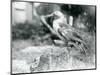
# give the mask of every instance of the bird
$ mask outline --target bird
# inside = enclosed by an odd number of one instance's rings
[[[58,11],[57,11],[53,12],[53,13],[49,15],[49,17],[53,17],[52,26],[50,29],[52,29],[51,32],[53,30],[60,39],[64,42],[65,42],[68,47],[72,46],[76,48],[78,49],[76,50],[78,50],[85,55],[86,55],[86,51],[88,48],[86,43],[86,39],[84,39],[87,37],[85,32],[83,32],[75,28],[69,24],[68,25],[67,20],[62,12]],[[47,26],[49,25],[48,23]],[[85,37],[84,36],[85,34]]]
[[[73,46],[77,48],[79,50],[81,50],[79,51],[85,55],[86,55],[87,48],[88,49],[87,45],[86,41],[87,42],[86,38],[88,35],[86,33],[75,28],[69,24],[68,25],[67,20],[63,14],[64,13],[62,13],[59,11],[55,11],[53,14],[55,18],[54,17],[53,24],[53,28],[58,35],[59,33],[60,37],[62,37],[64,40],[64,42],[67,42],[67,46]]]

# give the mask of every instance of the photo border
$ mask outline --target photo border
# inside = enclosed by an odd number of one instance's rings
[[[10,74],[13,75],[27,74],[34,74],[47,73],[61,72],[65,72],[76,71],[82,71],[93,70],[97,70],[97,5],[93,5],[81,4],[75,4],[67,3],[63,3],[49,2],[36,1],[32,1],[18,0],[10,0],[10,21],[11,19],[10,24],[11,24],[10,27],[10,41],[11,39],[10,44],[10,48],[11,46],[10,51],[11,52],[10,59]],[[13,74],[12,71],[12,2],[28,2],[41,3],[55,4],[65,4],[78,5],[92,6],[96,7],[95,8],[95,19],[96,17],[95,22],[96,31],[95,36],[95,68],[85,69],[79,69],[67,70],[53,71],[37,72],[31,73],[17,73]]]

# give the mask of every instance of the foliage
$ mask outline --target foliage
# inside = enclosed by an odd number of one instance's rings
[[[12,26],[12,38],[13,40],[18,39],[31,39],[29,38],[35,39],[36,37],[40,37],[46,34],[47,31],[45,27],[35,24],[31,24],[26,23],[22,24],[17,24]]]

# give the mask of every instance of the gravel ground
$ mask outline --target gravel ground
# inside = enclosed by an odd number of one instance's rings
[[[95,55],[93,54],[91,54],[85,57],[83,56],[79,53],[73,50],[69,51],[67,47],[62,47],[50,45],[42,46],[34,46],[34,43],[32,41],[28,40],[16,40],[18,41],[13,41],[12,44],[12,72],[15,73],[24,73],[39,72],[52,71],[67,70],[83,69],[88,69],[95,68],[95,59],[94,61]]]

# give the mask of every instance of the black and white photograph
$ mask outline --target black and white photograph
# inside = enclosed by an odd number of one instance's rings
[[[96,68],[96,20],[96,6],[94,5],[88,5],[60,3],[39,2],[32,1],[14,0],[13,0],[11,2],[11,74],[32,74],[36,73],[55,72],[64,72],[71,71],[90,70],[95,70]]]

